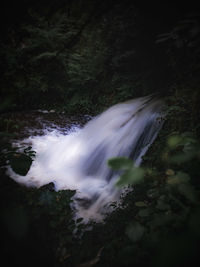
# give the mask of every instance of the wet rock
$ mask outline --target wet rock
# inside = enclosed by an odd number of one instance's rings
[[[40,188],[42,191],[47,191],[45,190],[50,191],[52,192],[55,191],[55,187],[53,182],[52,182],[48,184],[43,186]]]

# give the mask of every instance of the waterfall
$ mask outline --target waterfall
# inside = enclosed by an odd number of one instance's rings
[[[36,153],[36,157],[29,171],[26,176],[21,176],[17,174],[8,166],[8,175],[17,182],[25,185],[29,187],[40,187],[53,181],[56,190],[63,190],[67,189],[76,190],[76,194],[73,197],[72,208],[74,209],[76,218],[83,218],[84,223],[92,219],[96,221],[101,221],[106,213],[111,209],[109,204],[114,201],[118,201],[121,191],[115,184],[119,176],[109,168],[107,164],[108,159],[115,157],[127,157],[132,158],[136,166],[140,165],[143,156],[156,137],[163,123],[159,118],[163,115],[163,104],[161,100],[148,96],[139,98],[115,105],[91,120],[82,128],[72,132],[67,135],[58,132],[48,133],[42,136],[32,136],[28,138],[28,142],[31,143],[32,148]]]

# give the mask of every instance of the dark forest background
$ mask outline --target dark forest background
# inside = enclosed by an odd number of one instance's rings
[[[15,109],[26,109],[42,107],[53,107],[66,109],[67,112],[97,112],[114,103],[135,97],[159,92],[163,95],[169,95],[173,92],[174,84],[179,84],[187,78],[188,82],[192,80],[193,88],[197,83],[193,80],[197,77],[199,54],[199,19],[196,6],[186,4],[144,2],[124,1],[68,1],[64,0],[56,1],[44,1],[37,2],[29,0],[19,1],[7,1],[1,5],[1,67],[2,71],[1,88],[4,99],[0,110]]]
[[[0,173],[1,218],[0,235],[3,241],[2,253],[5,265],[18,266],[46,265],[51,266],[140,266],[197,266],[199,259],[198,253],[200,232],[199,228],[200,222],[199,195],[200,191],[199,174],[200,146],[199,140],[200,126],[199,118],[200,82],[200,17],[197,3],[190,2],[107,0],[53,0],[45,1],[22,0],[14,1],[9,0],[1,2],[0,21],[1,30],[0,59],[1,74],[0,83],[0,132],[1,142]],[[134,185],[134,192],[127,195],[123,201],[121,209],[117,209],[105,220],[105,224],[92,224],[94,230],[85,232],[81,238],[74,238],[73,231],[75,227],[70,206],[70,198],[74,192],[68,191],[53,192],[51,184],[38,190],[21,187],[7,177],[5,171],[6,164],[10,163],[16,172],[26,173],[34,159],[34,152],[29,148],[20,154],[11,147],[11,140],[16,131],[20,130],[20,123],[16,124],[14,113],[20,112],[21,116],[30,110],[41,109],[54,110],[58,113],[65,112],[66,116],[85,114],[96,115],[115,103],[150,94],[155,94],[165,100],[166,116],[164,126],[157,139],[144,158],[142,168],[144,175],[136,182],[131,175],[126,176],[127,180],[121,183]],[[119,159],[112,167],[123,168],[123,163]],[[80,223],[79,232],[86,227]]]

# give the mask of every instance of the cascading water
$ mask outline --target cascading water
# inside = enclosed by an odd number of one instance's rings
[[[107,160],[113,157],[128,157],[133,159],[136,166],[140,165],[143,156],[156,137],[158,132],[162,126],[162,120],[159,119],[163,114],[162,110],[163,106],[162,101],[148,96],[115,105],[90,121],[82,128],[65,135],[61,133],[47,133],[42,136],[33,136],[28,139],[36,153],[36,157],[29,171],[26,176],[21,176],[17,174],[8,166],[8,173],[13,180],[29,187],[40,187],[51,182],[55,184],[55,190],[63,190],[67,189],[76,190],[73,200],[72,206],[75,211],[75,218],[82,217],[85,223],[92,219],[99,222],[103,219],[105,212],[109,212],[110,208],[110,203],[118,200],[121,192],[115,185],[118,175],[109,168],[107,164]]]

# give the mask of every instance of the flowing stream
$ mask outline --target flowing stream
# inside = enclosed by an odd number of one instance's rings
[[[148,96],[115,105],[104,112],[88,121],[84,127],[72,124],[71,127],[59,127],[52,124],[51,126],[44,124],[43,134],[33,134],[33,129],[29,129],[29,137],[16,142],[14,145],[21,146],[25,144],[31,145],[33,150],[36,152],[36,156],[29,171],[26,176],[21,176],[15,173],[10,166],[8,169],[9,176],[17,182],[28,187],[40,187],[46,184],[53,182],[56,190],[63,190],[67,189],[76,190],[76,194],[73,197],[72,207],[75,212],[75,218],[82,218],[85,223],[91,220],[100,221],[104,218],[105,214],[111,210],[110,202],[119,200],[121,190],[115,186],[117,180],[119,175],[108,167],[107,160],[114,157],[128,157],[132,158],[136,166],[140,165],[143,156],[156,137],[163,123],[160,119],[163,115],[163,104],[161,100]]]

